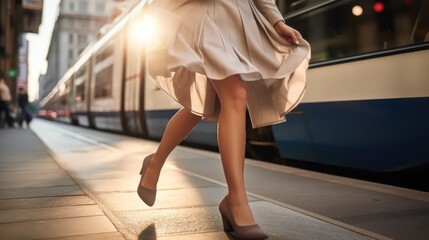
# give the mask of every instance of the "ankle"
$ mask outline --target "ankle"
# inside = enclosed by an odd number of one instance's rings
[[[154,172],[155,173],[159,174],[161,171],[163,166],[163,162],[157,161],[156,159],[152,159],[150,164],[149,166],[150,170]]]
[[[248,202],[247,195],[245,194],[233,194],[229,193],[227,197],[229,205],[232,207],[248,206]]]

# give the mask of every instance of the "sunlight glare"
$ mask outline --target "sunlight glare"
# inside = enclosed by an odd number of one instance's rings
[[[153,17],[149,16],[150,15],[146,15],[139,18],[134,21],[131,28],[130,37],[135,38],[136,43],[137,42],[144,43],[148,43],[154,40],[155,39],[156,31],[156,23]]]

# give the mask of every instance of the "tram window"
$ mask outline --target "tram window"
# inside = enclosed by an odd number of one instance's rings
[[[415,26],[412,37],[417,41],[424,41],[429,42],[429,17],[428,19],[429,13],[429,0],[423,0],[420,10],[419,14],[416,21]]]
[[[83,82],[76,87],[76,92],[75,101],[77,102],[81,102],[85,100],[85,82]]]
[[[305,39],[309,41],[312,47],[312,62],[319,62],[357,55],[365,53],[375,52],[429,41],[429,27],[427,15],[429,11],[429,0],[392,0],[388,1],[374,0],[344,0],[325,2],[324,6],[315,7],[317,0],[308,0],[298,1],[280,0],[277,4],[283,4],[284,8],[282,10],[285,15],[287,23],[301,32]],[[294,4],[302,6],[297,10],[288,11],[284,9]],[[305,11],[306,7],[310,10]]]
[[[110,66],[104,69],[96,74],[95,83],[95,98],[100,98],[111,97],[112,95],[112,89],[113,81],[112,83],[113,77],[112,78],[113,70],[113,65],[110,65]]]
[[[67,106],[68,102],[67,96],[62,96],[61,99],[60,103],[61,101],[61,105],[65,106],[66,104]]]
[[[64,90],[67,95],[70,91],[71,89],[71,79],[68,79],[66,85],[65,86],[65,90]]]
[[[278,7],[282,13],[284,15],[302,9],[309,7],[314,6],[320,3],[326,2],[326,0],[276,0]]]

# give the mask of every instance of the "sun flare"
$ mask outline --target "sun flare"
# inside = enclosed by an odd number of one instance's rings
[[[131,35],[128,37],[134,38],[136,42],[143,43],[148,43],[152,42],[155,38],[156,34],[156,22],[154,18],[148,15],[145,15],[140,17],[133,22],[129,33]]]

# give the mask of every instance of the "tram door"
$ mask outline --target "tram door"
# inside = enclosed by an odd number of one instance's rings
[[[127,134],[141,136],[145,135],[143,116],[143,108],[141,100],[143,95],[143,78],[144,74],[143,61],[143,46],[135,36],[133,25],[133,20],[126,29],[126,49],[124,65],[125,64],[123,92],[123,121],[125,130]]]

